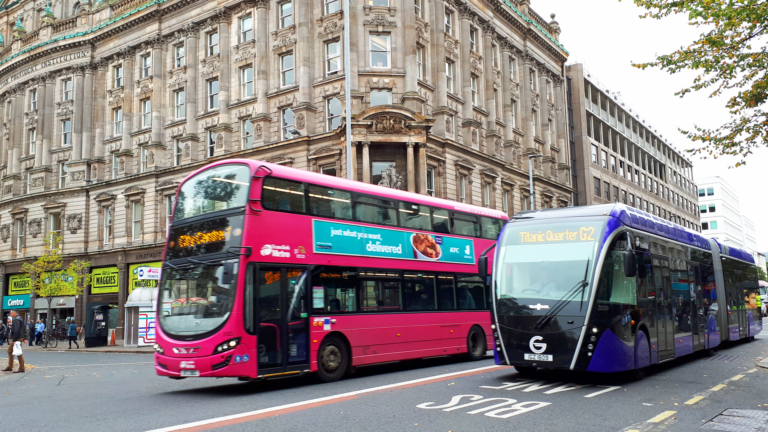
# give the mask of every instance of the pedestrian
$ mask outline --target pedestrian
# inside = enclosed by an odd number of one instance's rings
[[[79,345],[77,341],[78,329],[77,325],[73,320],[69,325],[68,329],[69,343],[69,348],[67,349],[71,349],[72,342],[75,342],[77,349],[79,349]]]
[[[9,336],[9,342],[8,355],[9,359],[7,368],[1,371],[9,372],[12,371],[14,359],[13,352],[14,343],[19,342],[21,343],[26,342],[26,332],[24,323],[22,319],[15,310],[10,311],[11,321],[11,326]],[[13,373],[24,373],[25,365],[23,355],[18,355],[19,369]]]
[[[34,342],[35,328],[35,324],[32,320],[28,318],[27,327],[27,333],[29,336],[29,347],[34,346],[33,340]]]
[[[0,321],[0,346],[2,346],[4,341],[6,338],[7,330],[7,326],[3,323],[5,322]]]
[[[45,323],[43,323],[43,320],[37,320],[37,326],[35,326],[35,343],[36,343],[38,347],[43,338],[43,333],[45,333]]]

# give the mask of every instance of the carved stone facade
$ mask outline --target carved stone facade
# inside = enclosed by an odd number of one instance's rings
[[[533,174],[537,192],[537,208],[569,205],[571,193],[568,156],[562,69],[568,54],[559,41],[560,27],[547,23],[521,2],[496,2],[493,6],[474,0],[423,1],[418,15],[413,1],[391,0],[388,7],[359,4],[349,13],[353,28],[352,93],[345,94],[343,56],[325,58],[344,44],[343,10],[325,15],[322,7],[293,5],[293,23],[281,27],[275,2],[224,1],[215,6],[199,0],[168,0],[155,5],[97,2],[83,9],[69,28],[52,25],[71,16],[55,16],[56,20],[25,20],[26,31],[37,33],[35,41],[7,37],[18,13],[37,17],[34,1],[22,0],[1,7],[0,32],[8,44],[0,49],[0,269],[8,276],[19,272],[22,263],[41,253],[45,236],[53,228],[63,235],[65,256],[92,259],[94,267],[117,266],[121,271],[120,293],[106,296],[83,295],[78,301],[76,319],[82,323],[86,303],[94,298],[122,305],[128,295],[126,273],[131,263],[157,261],[166,236],[168,204],[181,179],[210,162],[230,158],[251,158],[409,191],[515,212],[523,210],[528,181],[526,155],[544,154]],[[345,127],[352,128],[352,154],[346,154]],[[445,34],[445,13],[452,13],[452,34]],[[446,79],[446,60],[454,63],[451,86]],[[469,29],[477,32],[476,46],[469,50]],[[18,226],[27,227],[20,244],[14,241]],[[0,279],[0,295],[8,294],[6,276]],[[244,22],[268,24],[243,30]],[[352,125],[346,125],[345,108],[352,114]],[[121,307],[118,340],[125,321]],[[529,73],[536,75],[532,90],[529,84]],[[14,213],[16,204],[28,210]],[[476,82],[474,98],[469,83]]]

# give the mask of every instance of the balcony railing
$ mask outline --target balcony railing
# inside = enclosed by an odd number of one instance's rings
[[[77,26],[77,17],[73,17],[67,19],[55,22],[52,26],[52,34],[56,34],[69,31],[75,29]]]

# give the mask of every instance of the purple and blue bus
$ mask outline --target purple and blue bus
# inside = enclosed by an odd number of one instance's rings
[[[492,274],[494,337],[497,364],[512,365],[523,374],[542,369],[559,369],[609,373],[631,371],[640,379],[648,367],[702,350],[712,352],[725,342],[755,337],[763,328],[756,266],[752,255],[743,250],[728,246],[655,216],[621,204],[520,212],[513,217],[500,234]]]

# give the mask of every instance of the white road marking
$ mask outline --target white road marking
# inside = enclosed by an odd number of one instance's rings
[[[586,398],[590,398],[621,388],[620,386],[596,386],[598,387],[602,387],[607,389],[603,390],[589,394],[584,396]]]
[[[77,365],[73,365],[51,366],[36,366],[39,368],[56,369],[60,368],[81,367],[107,366],[118,365],[129,365],[150,364],[154,364],[154,362],[135,362],[133,363],[109,363],[97,364]]]
[[[417,384],[427,381],[455,376],[459,376],[464,374],[483,371],[489,371],[502,368],[502,366],[493,365],[479,368],[444,374],[397,383],[328,396],[264,409],[226,416],[157,429],[148,432],[170,432],[194,427],[210,425],[216,423],[282,410],[307,405],[369,393]]]

